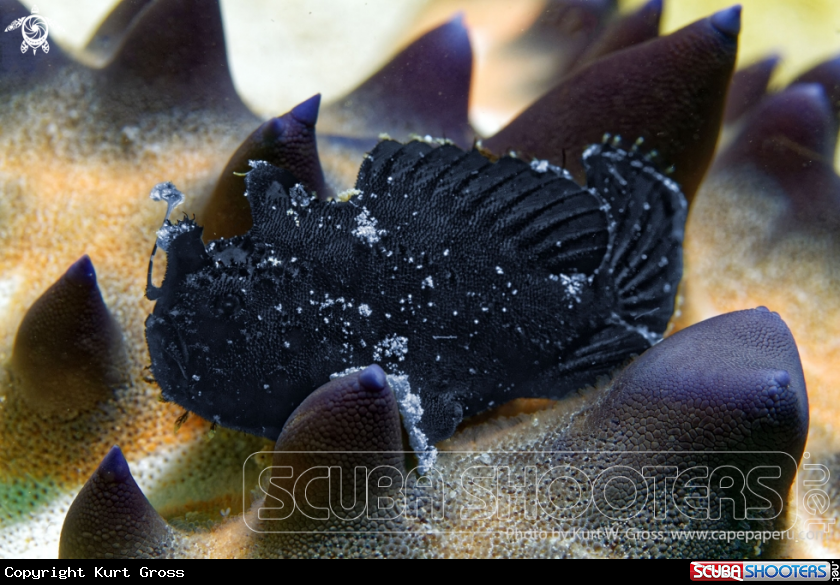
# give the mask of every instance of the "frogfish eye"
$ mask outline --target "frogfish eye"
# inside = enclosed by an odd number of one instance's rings
[[[241,299],[236,294],[229,294],[220,298],[215,309],[215,311],[218,317],[230,317],[238,313],[242,305]]]

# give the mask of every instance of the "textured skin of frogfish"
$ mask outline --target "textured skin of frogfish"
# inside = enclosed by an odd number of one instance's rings
[[[557,398],[593,382],[661,338],[670,317],[681,272],[681,249],[686,203],[675,183],[655,171],[641,153],[630,153],[606,144],[586,152],[589,190],[573,182],[564,172],[506,157],[493,163],[477,151],[466,152],[456,147],[384,141],[365,157],[352,199],[346,202],[318,201],[289,172],[256,161],[245,183],[255,223],[245,236],[202,244],[200,227],[190,220],[165,224],[157,243],[166,248],[168,267],[161,287],[149,287],[157,306],[146,327],[154,376],[166,397],[220,425],[275,438],[293,409],[332,373],[377,362],[392,374],[406,377],[400,399],[412,447],[421,452],[452,435],[461,419],[515,398]],[[415,395],[420,407],[408,405]]]

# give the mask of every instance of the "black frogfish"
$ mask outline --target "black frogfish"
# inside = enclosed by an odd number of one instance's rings
[[[450,144],[380,142],[365,158],[354,189],[331,201],[316,200],[290,172],[256,161],[245,179],[254,225],[245,235],[202,243],[202,228],[188,217],[174,224],[165,219],[156,244],[167,252],[168,266],[160,288],[149,282],[146,295],[157,304],[145,324],[153,371],[164,397],[220,425],[276,439],[285,421],[303,399],[332,376],[376,363],[383,368],[397,397],[412,446],[419,454],[433,454],[433,444],[452,435],[461,419],[518,397],[558,397],[589,384],[660,340],[673,310],[682,268],[682,244],[687,205],[677,185],[654,169],[648,157],[608,140],[585,151],[586,187],[576,184],[565,171],[544,161],[527,162],[507,156],[493,162],[476,150],[466,151]],[[157,196],[180,192],[165,184],[152,193]]]

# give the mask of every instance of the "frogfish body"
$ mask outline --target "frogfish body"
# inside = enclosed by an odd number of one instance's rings
[[[577,185],[565,171],[542,160],[529,163],[508,156],[493,163],[476,149],[468,152],[454,146],[383,141],[364,158],[352,196],[344,201],[318,201],[289,172],[258,161],[245,179],[254,222],[248,234],[202,244],[202,228],[188,218],[173,225],[166,219],[157,243],[167,251],[168,265],[162,286],[149,285],[147,295],[157,303],[145,326],[153,372],[166,398],[224,426],[275,439],[300,401],[335,374],[378,362],[389,374],[413,448],[419,452],[450,436],[462,419],[517,397],[559,397],[593,382],[660,339],[672,312],[682,269],[681,253],[687,205],[677,185],[656,171],[647,157],[620,149],[616,142],[590,147],[584,156],[588,187]]]

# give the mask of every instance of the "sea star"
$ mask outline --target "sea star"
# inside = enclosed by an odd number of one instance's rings
[[[70,502],[115,442],[121,446],[145,492],[159,513],[184,528],[216,527],[206,535],[193,533],[198,553],[249,554],[247,532],[239,520],[216,526],[220,512],[243,513],[241,464],[252,453],[269,446],[263,440],[219,429],[212,441],[203,441],[209,424],[193,417],[174,435],[171,426],[182,410],[157,401],[158,391],[143,369],[149,363],[141,326],[151,307],[143,298],[143,275],[160,212],[144,196],[160,180],[175,180],[190,196],[184,208],[200,212],[228,156],[259,122],[237,98],[225,66],[220,16],[210,11],[197,18],[187,1],[152,2],[112,64],[100,71],[81,67],[52,47],[48,65],[21,66],[4,45],[0,67],[3,97],[0,175],[4,208],[2,223],[3,354],[12,364],[3,384],[4,400],[0,407],[2,548],[10,554],[55,555],[59,529]],[[835,392],[830,383],[837,336],[836,307],[824,305],[835,285],[836,269],[825,268],[834,245],[831,233],[796,230],[756,237],[764,215],[779,214],[775,201],[760,203],[740,215],[719,213],[722,206],[705,203],[728,193],[755,199],[739,187],[721,187],[732,174],[732,165],[720,168],[698,193],[687,236],[688,274],[683,309],[676,323],[679,328],[716,313],[767,304],[788,320],[802,353],[813,409],[811,441],[824,446],[811,454],[822,463],[839,451],[831,423],[837,420]],[[128,382],[114,391],[113,397],[80,414],[35,412],[26,403],[21,375],[14,372],[13,346],[18,324],[34,302],[53,282],[70,281],[79,274],[83,285],[99,289],[110,314],[123,330]],[[364,147],[355,142],[324,137],[321,143],[325,170],[333,184],[349,186]],[[127,2],[90,47],[110,56],[118,43],[111,39],[135,14]],[[739,250],[760,251],[756,238],[778,243],[755,269],[745,269]],[[182,9],[179,21],[195,28],[174,35],[156,24]],[[780,270],[793,254],[810,254],[802,276]],[[517,144],[516,133],[507,132],[492,147],[530,151],[530,145]],[[547,414],[525,415],[524,428],[547,417],[565,417],[566,405]],[[513,444],[520,444],[515,425],[489,425]],[[99,272],[98,280],[84,261],[59,278],[82,255],[88,254]],[[575,554],[605,554],[602,544],[582,544]],[[263,463],[246,467],[246,484],[255,485]],[[379,133],[359,114],[361,138]],[[641,135],[648,119],[637,119],[624,131]],[[813,499],[801,501],[811,516],[823,514]],[[340,128],[342,105],[324,113]],[[4,0],[0,14],[14,18],[15,2]],[[542,157],[559,164],[564,156],[562,147]],[[714,214],[714,233],[691,227],[713,223],[702,218]],[[792,554],[821,554],[827,549],[792,549]],[[717,286],[729,293],[712,297],[706,292]],[[192,33],[207,44],[181,42]],[[102,469],[121,464],[112,454]],[[813,277],[824,280],[811,287],[801,284]],[[591,130],[597,140],[610,127]],[[415,131],[441,133],[441,129],[417,127]],[[659,147],[674,163],[679,155]],[[529,549],[508,548],[509,554],[527,553]],[[776,285],[772,296],[766,292],[768,280]],[[813,90],[804,100],[820,101]],[[711,158],[711,146],[703,135],[704,147]]]

